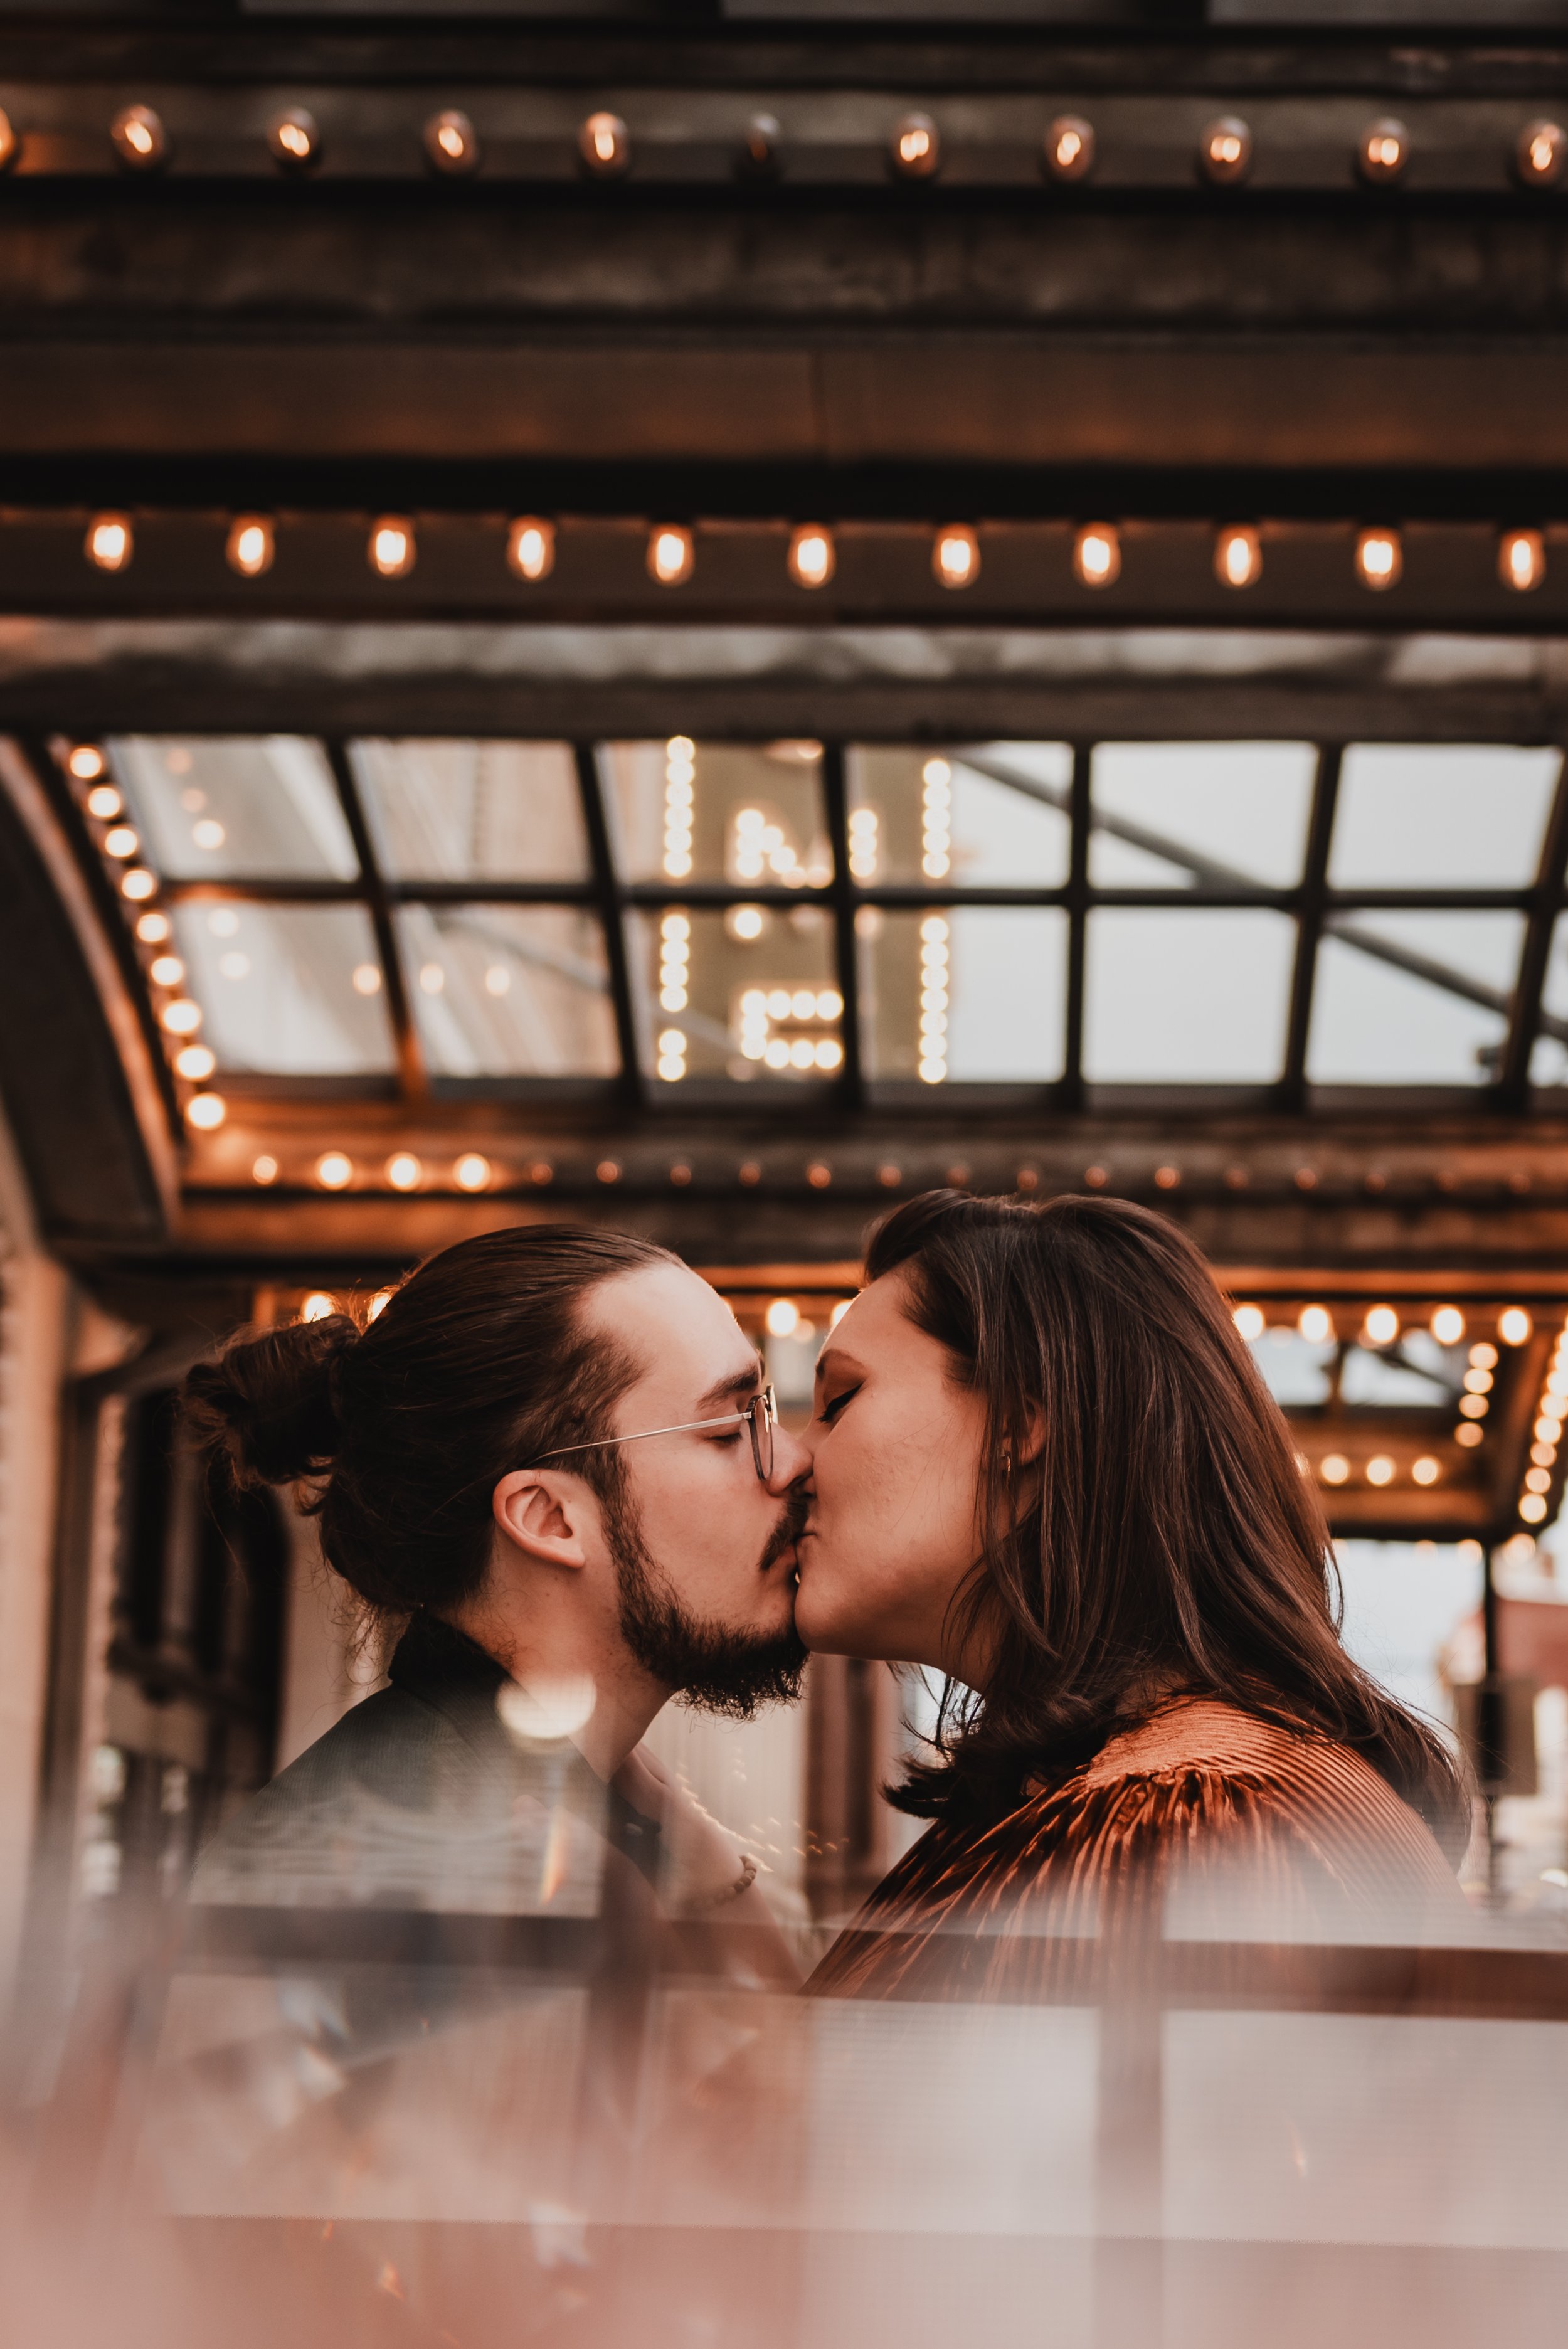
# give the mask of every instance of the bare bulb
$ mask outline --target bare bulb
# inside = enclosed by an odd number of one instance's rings
[[[1047,134],[1042,151],[1043,165],[1049,177],[1068,182],[1083,180],[1092,171],[1096,157],[1096,135],[1092,125],[1084,118],[1068,114],[1054,120]]]
[[[367,559],[372,569],[385,578],[401,578],[412,572],[417,557],[417,543],[412,523],[400,517],[383,517],[373,525],[367,544]]]
[[[1225,185],[1240,183],[1249,174],[1253,158],[1253,137],[1248,124],[1237,116],[1224,116],[1211,123],[1203,132],[1199,150],[1200,171],[1212,183]]]
[[[965,588],[973,585],[980,571],[980,551],[976,535],[973,529],[963,525],[948,525],[938,532],[933,552],[933,571],[937,582],[946,588],[954,590]]]
[[[1499,543],[1498,564],[1499,577],[1504,586],[1514,592],[1528,593],[1541,586],[1546,575],[1546,563],[1543,541],[1540,532],[1532,529],[1521,529],[1504,533]]]
[[[632,151],[628,128],[617,115],[603,111],[591,114],[581,126],[578,138],[579,153],[584,168],[593,176],[604,178],[621,177],[631,168]]]
[[[678,585],[690,579],[695,566],[695,543],[691,531],[682,525],[657,525],[650,533],[646,557],[649,574],[658,584],[666,587]]]
[[[1364,530],[1358,535],[1356,552],[1357,574],[1362,585],[1374,592],[1387,591],[1398,584],[1402,574],[1403,563],[1401,541],[1398,533],[1391,530],[1375,528]]]
[[[1515,150],[1515,170],[1522,183],[1534,188],[1553,185],[1561,176],[1568,155],[1568,136],[1562,125],[1548,119],[1538,119],[1529,124],[1520,134]]]
[[[159,115],[150,108],[138,103],[121,109],[111,120],[110,136],[116,157],[123,168],[135,171],[152,171],[162,168],[169,160],[170,150],[167,131]]]
[[[1119,533],[1112,524],[1085,524],[1075,536],[1073,562],[1075,574],[1080,584],[1091,588],[1103,588],[1114,584],[1121,570],[1121,554]]]
[[[930,116],[921,111],[904,114],[894,126],[890,143],[890,162],[896,175],[918,180],[934,177],[941,164],[941,143],[937,125]]]
[[[531,583],[547,578],[554,567],[556,531],[552,522],[528,515],[512,520],[508,529],[507,564],[514,575]]]
[[[1222,530],[1216,540],[1214,564],[1216,576],[1222,585],[1236,590],[1248,588],[1256,584],[1263,568],[1259,533],[1251,526],[1235,525]]]
[[[275,160],[285,170],[304,170],[314,167],[320,160],[322,146],[318,125],[312,112],[302,107],[292,107],[279,113],[270,123],[267,134],[268,144]]]
[[[1357,151],[1357,165],[1363,178],[1373,184],[1388,183],[1398,179],[1407,168],[1409,152],[1409,136],[1405,125],[1396,119],[1385,117],[1372,121],[1362,134]]]
[[[788,564],[789,578],[799,587],[810,589],[819,588],[831,582],[836,567],[836,554],[831,533],[825,526],[808,524],[794,529],[789,543]]]
[[[96,567],[107,573],[118,573],[129,566],[134,552],[134,533],[130,520],[125,514],[97,515],[89,524],[84,544],[88,559]]]
[[[473,123],[461,109],[447,109],[429,117],[423,134],[426,157],[433,171],[445,175],[462,176],[472,172],[480,166],[480,151]]]
[[[264,574],[272,567],[275,553],[274,525],[263,516],[248,515],[235,519],[229,532],[225,547],[225,558],[231,569],[242,577],[253,578]]]

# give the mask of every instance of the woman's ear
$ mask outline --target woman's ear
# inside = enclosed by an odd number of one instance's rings
[[[588,1563],[584,1521],[591,1506],[586,1487],[574,1476],[555,1472],[521,1471],[511,1473],[495,1486],[491,1512],[498,1530],[519,1552],[542,1565],[580,1570]]]

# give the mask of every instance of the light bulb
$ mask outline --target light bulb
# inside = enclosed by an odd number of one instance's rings
[[[430,116],[424,128],[423,141],[427,160],[433,170],[445,175],[462,176],[476,171],[480,161],[480,148],[473,124],[464,111],[449,108]]]
[[[1373,184],[1388,183],[1401,176],[1408,160],[1409,141],[1407,128],[1395,118],[1381,118],[1369,124],[1362,134],[1357,151],[1357,164],[1362,176]]]
[[[509,567],[514,575],[528,582],[537,582],[548,577],[555,565],[555,524],[535,516],[516,517],[509,525],[506,557]]]
[[[192,1044],[185,1047],[176,1055],[175,1067],[178,1074],[189,1081],[201,1083],[212,1074],[216,1065],[215,1054],[205,1045]]]
[[[1297,1320],[1297,1330],[1302,1338],[1309,1343],[1319,1344],[1328,1341],[1334,1335],[1332,1317],[1326,1309],[1319,1305],[1309,1305],[1303,1308]]]
[[[363,996],[372,996],[379,992],[382,982],[382,973],[378,964],[364,963],[354,967],[351,982],[355,990]]]
[[[0,109],[0,172],[9,170],[15,163],[20,151],[21,142],[7,114]]]
[[[631,144],[626,124],[614,113],[603,111],[591,114],[581,125],[578,136],[579,153],[584,168],[593,176],[606,178],[621,177],[629,170],[632,159]]]
[[[155,985],[167,988],[178,987],[184,978],[184,964],[179,957],[174,955],[162,955],[154,959],[150,968],[149,977]]]
[[[691,531],[684,526],[667,524],[656,526],[650,533],[646,558],[649,574],[658,585],[676,587],[691,578],[695,564],[695,543]]]
[[[912,112],[901,117],[895,125],[890,141],[890,160],[892,170],[901,177],[922,179],[933,177],[939,169],[941,158],[940,134],[933,118],[922,112]]]
[[[1480,1425],[1468,1421],[1463,1421],[1454,1429],[1454,1441],[1462,1448],[1472,1448],[1480,1444],[1484,1439],[1484,1431]]]
[[[1429,1325],[1431,1334],[1438,1342],[1446,1346],[1457,1345],[1463,1340],[1466,1327],[1463,1313],[1454,1306],[1443,1306],[1436,1309],[1432,1314]]]
[[[274,530],[272,522],[263,516],[247,515],[236,519],[229,530],[225,546],[225,555],[229,567],[241,576],[253,578],[263,574],[273,566],[275,552]]]
[[[740,905],[733,909],[727,926],[733,936],[743,941],[752,941],[761,936],[764,927],[765,918],[761,908],[751,905]]]
[[[1368,528],[1358,533],[1356,552],[1356,566],[1358,578],[1363,585],[1375,592],[1386,591],[1398,584],[1402,574],[1403,563],[1401,541],[1398,533],[1390,529]]]
[[[401,578],[411,573],[416,562],[417,549],[414,527],[411,522],[401,517],[382,517],[373,525],[367,543],[367,559],[371,568],[383,577]]]
[[[1264,1312],[1254,1304],[1242,1304],[1233,1309],[1233,1318],[1235,1327],[1243,1340],[1250,1342],[1262,1338],[1266,1325]]]
[[[738,157],[739,167],[745,171],[755,176],[771,176],[779,167],[782,129],[778,118],[769,113],[756,113],[749,119]]]
[[[73,746],[67,755],[67,764],[69,773],[78,781],[89,781],[103,775],[106,771],[106,761],[103,751],[95,744],[81,743]]]
[[[765,1316],[765,1322],[769,1334],[778,1337],[792,1335],[799,1326],[800,1316],[797,1305],[789,1299],[775,1298],[768,1306]]]
[[[301,1321],[313,1323],[331,1317],[336,1310],[335,1300],[327,1292],[316,1291],[308,1294],[303,1301],[300,1311]]]
[[[1215,574],[1222,585],[1233,589],[1244,589],[1253,585],[1261,575],[1262,566],[1261,543],[1256,529],[1247,525],[1234,525],[1222,530],[1216,539],[1214,559]]]
[[[277,1182],[281,1171],[280,1164],[275,1155],[270,1153],[258,1154],[253,1163],[252,1178],[257,1185],[264,1187]]]
[[[1536,1525],[1543,1521],[1547,1514],[1548,1505],[1544,1497],[1536,1493],[1527,1493],[1518,1503],[1518,1515],[1526,1524]]]
[[[387,1160],[386,1169],[387,1178],[390,1185],[398,1192],[407,1193],[418,1187],[423,1174],[422,1163],[414,1154],[405,1151],[396,1153]]]
[[[1346,1482],[1350,1472],[1348,1460],[1341,1454],[1332,1453],[1323,1457],[1319,1465],[1319,1475],[1322,1482],[1332,1486],[1341,1485]]]
[[[109,822],[120,813],[123,806],[120,793],[115,786],[107,783],[95,786],[87,794],[86,804],[88,814],[99,822]]]
[[[1224,116],[1211,123],[1204,131],[1200,143],[1199,162],[1203,176],[1215,184],[1236,184],[1246,178],[1253,160],[1253,140],[1249,126],[1238,116]]]
[[[1367,1462],[1366,1472],[1367,1482],[1377,1487],[1386,1486],[1392,1482],[1396,1472],[1396,1464],[1390,1456],[1384,1454],[1375,1454]]]
[[[1500,539],[1498,553],[1498,573],[1501,584],[1510,590],[1522,593],[1531,592],[1541,585],[1546,575],[1546,564],[1543,542],[1540,532],[1533,529],[1518,529],[1504,533]]]
[[[1068,114],[1052,121],[1042,148],[1042,163],[1048,176],[1069,183],[1085,178],[1093,168],[1096,153],[1096,133],[1085,118]]]
[[[317,1158],[315,1170],[317,1182],[325,1189],[335,1191],[346,1189],[353,1178],[354,1169],[352,1160],[342,1151],[329,1150]]]
[[[171,925],[169,916],[160,911],[151,911],[141,914],[135,926],[137,937],[145,945],[160,945],[167,941],[171,934]]]
[[[1074,572],[1080,584],[1091,588],[1102,588],[1111,585],[1120,574],[1121,556],[1119,533],[1114,526],[1103,523],[1084,525],[1076,533],[1073,558]]]
[[[1568,150],[1568,135],[1561,125],[1547,119],[1531,122],[1520,134],[1515,149],[1515,168],[1520,180],[1525,186],[1544,187],[1554,184],[1562,174]]]
[[[144,867],[133,866],[122,874],[120,884],[121,894],[129,900],[134,903],[143,902],[156,894],[157,881],[152,873]]]
[[[267,142],[274,159],[284,169],[299,170],[311,168],[319,161],[322,150],[318,124],[309,110],[302,107],[292,107],[277,114],[268,126]]]
[[[975,533],[966,525],[948,525],[938,532],[933,551],[933,571],[937,582],[948,589],[956,590],[970,586],[978,575],[980,565],[980,552]]]
[[[835,549],[831,533],[821,525],[805,524],[794,529],[789,543],[788,561],[789,575],[795,585],[809,589],[822,587],[833,578],[836,564]]]
[[[1532,1332],[1532,1321],[1528,1310],[1516,1306],[1506,1309],[1499,1317],[1498,1334],[1502,1343],[1511,1347],[1519,1347],[1527,1343]]]
[[[486,1189],[490,1183],[492,1171],[490,1162],[481,1154],[473,1151],[459,1157],[454,1167],[454,1178],[460,1188],[467,1192],[477,1193]]]
[[[168,1032],[175,1036],[187,1037],[194,1035],[201,1024],[202,1015],[200,1006],[191,998],[175,998],[163,1006],[160,1015],[161,1024]]]
[[[1377,1305],[1368,1309],[1365,1319],[1363,1335],[1365,1342],[1374,1347],[1387,1347],[1398,1339],[1399,1332],[1399,1317],[1395,1309],[1386,1305]]]
[[[1422,1455],[1413,1462],[1411,1471],[1413,1481],[1418,1485],[1429,1486],[1436,1483],[1440,1475],[1440,1464],[1437,1459],[1429,1455]]]
[[[221,1095],[211,1092],[197,1092],[185,1104],[185,1117],[191,1125],[204,1132],[216,1130],[224,1122],[227,1112],[226,1102]]]
[[[169,160],[170,140],[160,117],[151,109],[139,103],[119,110],[110,123],[110,137],[117,159],[125,169],[136,171],[148,171],[159,170]]]
[[[124,514],[107,513],[95,516],[88,526],[84,543],[87,558],[96,568],[108,573],[118,573],[129,567],[134,554],[134,531],[129,518]]]

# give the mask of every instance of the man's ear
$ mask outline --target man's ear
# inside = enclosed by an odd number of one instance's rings
[[[499,1531],[515,1548],[540,1564],[579,1570],[588,1564],[588,1519],[597,1507],[582,1480],[566,1473],[523,1470],[511,1473],[497,1484],[492,1497],[492,1514]]]

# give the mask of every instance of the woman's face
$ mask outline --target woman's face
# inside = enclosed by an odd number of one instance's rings
[[[946,1619],[955,1593],[978,1557],[976,1502],[985,1433],[981,1400],[956,1380],[947,1350],[908,1319],[906,1278],[900,1270],[877,1280],[856,1299],[830,1335],[817,1367],[814,1414],[804,1441],[812,1456],[810,1512],[800,1544],[796,1622],[806,1646],[819,1651],[932,1665],[975,1683],[979,1662],[953,1653]]]

